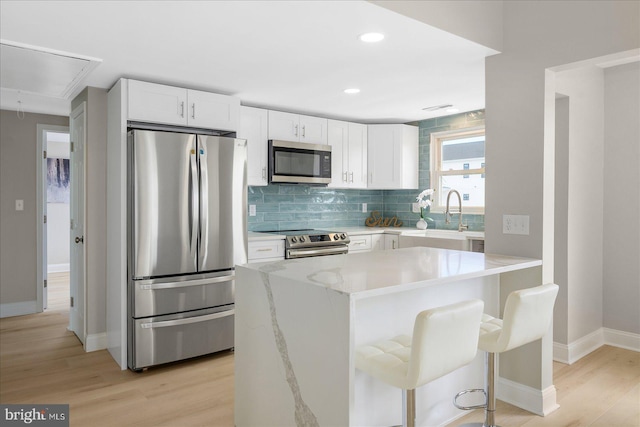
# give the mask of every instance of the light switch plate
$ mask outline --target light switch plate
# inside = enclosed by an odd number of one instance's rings
[[[362,212],[365,213],[367,212],[367,203],[362,203]]]
[[[529,215],[508,215],[504,214],[503,217],[503,234],[529,235]]]
[[[249,205],[249,215],[252,216],[256,216],[256,205]]]

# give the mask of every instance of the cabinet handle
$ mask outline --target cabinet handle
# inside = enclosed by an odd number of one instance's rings
[[[180,115],[183,119],[184,117],[184,101],[182,101],[181,104],[181,110]]]
[[[193,103],[192,106],[192,119],[195,119],[195,103]]]
[[[257,249],[257,252],[270,252],[274,250],[271,248],[263,248],[261,249]]]
[[[305,133],[306,127],[304,124],[302,127],[302,135],[303,139],[305,137]]]
[[[298,136],[298,125],[295,125],[295,129],[294,134],[296,136]]]
[[[350,182],[353,183],[353,172],[350,172]]]
[[[396,246],[396,241],[394,240],[392,240],[392,249],[396,249],[395,244]]]
[[[266,178],[266,167],[263,167],[262,170],[262,179],[265,180],[266,180],[267,176]]]
[[[347,174],[346,170],[343,174],[343,182],[348,182],[347,179]]]

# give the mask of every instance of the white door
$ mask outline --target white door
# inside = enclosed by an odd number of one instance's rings
[[[86,333],[85,322],[85,253],[84,236],[85,214],[84,209],[85,187],[85,157],[86,123],[85,103],[84,102],[72,112],[70,119],[70,135],[72,147],[70,154],[70,175],[71,179],[70,206],[71,229],[70,233],[70,267],[71,271],[70,278],[70,324],[69,329],[74,332],[84,346]]]
[[[249,186],[264,186],[268,184],[267,167],[267,155],[268,150],[267,131],[268,127],[267,120],[267,110],[257,108],[242,106],[240,114],[240,126],[236,137],[247,140],[247,181]]]
[[[269,139],[275,140],[292,141],[299,141],[299,136],[300,132],[299,125],[299,116],[296,114],[274,111],[268,111],[268,131]]]
[[[349,175],[348,178],[350,188],[367,188],[367,126],[361,124],[349,123],[348,128],[348,155],[347,153]]]
[[[345,155],[348,151],[348,122],[333,120],[328,120],[328,142],[332,149],[332,180],[328,187],[344,188],[348,186],[348,182],[347,159]]]
[[[238,125],[240,106],[240,102],[239,98],[206,92],[193,90],[187,90],[188,109],[187,112],[189,126],[231,131],[238,131]]]
[[[327,129],[327,119],[317,117],[300,115],[299,118],[299,141],[314,144],[328,144]]]

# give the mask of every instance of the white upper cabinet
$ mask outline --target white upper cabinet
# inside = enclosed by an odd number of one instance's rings
[[[367,188],[367,126],[365,125],[334,120],[328,120],[328,141],[332,148],[332,181],[329,187],[346,188]]]
[[[368,188],[383,189],[418,189],[418,128],[414,126],[391,124],[393,125],[368,125]]]
[[[187,125],[187,92],[185,89],[139,81],[128,80],[128,119],[131,120],[169,124],[176,125]]]
[[[270,110],[268,113],[268,139],[290,141],[295,141],[319,144],[327,144],[327,119]]]
[[[187,121],[190,126],[231,131],[238,131],[238,125],[240,106],[240,99],[233,97],[207,92],[192,90],[187,90],[188,110],[188,114]]]
[[[240,123],[237,137],[247,140],[248,151],[247,166],[247,177],[248,185],[253,186],[263,186],[268,184],[267,169],[268,141],[268,114],[267,110],[256,108],[241,106],[240,111]]]
[[[187,89],[164,85],[133,80],[128,80],[128,120],[213,129],[229,131],[237,131],[238,126],[240,101],[238,98],[206,92]]]

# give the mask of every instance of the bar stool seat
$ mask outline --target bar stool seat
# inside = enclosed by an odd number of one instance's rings
[[[412,336],[403,335],[359,347],[356,351],[355,360],[356,368],[390,385],[403,389],[403,426],[415,426],[415,389],[420,386],[445,375],[471,362],[476,356],[479,335],[478,331],[484,306],[482,300],[471,300],[420,312],[416,317]]]
[[[542,338],[548,332],[553,316],[553,308],[559,288],[556,284],[547,284],[535,287],[512,292],[507,298],[502,320],[483,313],[478,345],[479,349],[487,352],[486,364],[487,368],[487,390],[475,389],[465,390],[457,394],[454,398],[454,405],[460,409],[485,409],[485,423],[474,423],[464,424],[464,426],[485,427],[497,427],[495,423],[495,379],[497,371],[497,363],[496,354],[505,352]],[[457,403],[457,399],[461,396],[472,392],[480,392],[485,394],[486,400],[484,404],[472,406],[462,406]]]

